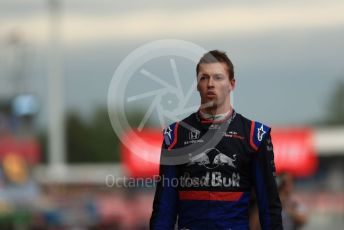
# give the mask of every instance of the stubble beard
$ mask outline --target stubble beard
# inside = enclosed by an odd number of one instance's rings
[[[203,102],[201,103],[200,110],[206,113],[211,114],[217,114],[227,112],[227,111],[228,110],[224,111],[218,109],[223,107],[224,106],[225,106],[227,100],[220,101],[220,102],[215,99],[215,100],[208,101],[203,103]],[[230,102],[230,98],[228,98],[229,110],[231,107]]]
[[[217,108],[217,106],[214,100],[210,101],[209,101],[201,104],[200,109],[205,110],[212,110]]]
[[[219,113],[217,111],[218,106],[215,100],[211,100],[213,101],[209,101],[201,104],[200,109],[202,111],[208,114],[215,114]]]

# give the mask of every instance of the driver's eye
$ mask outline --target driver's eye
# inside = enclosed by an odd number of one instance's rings
[[[206,80],[210,77],[206,75],[205,75],[201,75],[199,79],[202,80]]]
[[[215,80],[219,80],[223,79],[223,76],[219,74],[217,75],[215,75],[214,78]]]

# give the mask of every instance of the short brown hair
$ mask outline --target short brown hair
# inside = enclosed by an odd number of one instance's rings
[[[199,72],[200,66],[202,64],[216,63],[217,62],[224,63],[226,64],[230,80],[234,79],[234,67],[231,61],[228,57],[225,52],[217,50],[213,50],[204,54],[203,56],[198,63],[196,69],[196,71],[197,77]]]

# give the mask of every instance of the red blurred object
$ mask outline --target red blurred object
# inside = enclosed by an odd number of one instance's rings
[[[316,153],[313,136],[314,134],[312,130],[308,128],[272,128],[272,139],[274,148],[276,169],[277,173],[285,172],[289,172],[295,176],[299,176],[303,177],[310,176],[314,174],[317,168],[318,164],[318,159]]]
[[[277,173],[288,172],[296,176],[310,176],[315,173],[318,165],[318,160],[316,154],[313,137],[313,131],[308,128],[272,128],[272,139],[274,147],[275,157],[275,161]],[[126,144],[125,146],[122,144],[121,152],[122,156],[123,164],[128,176],[135,177],[151,177],[158,174],[159,170],[159,165],[160,151],[162,140],[161,130],[149,129],[138,133],[132,131],[124,134],[123,139]]]
[[[24,158],[29,165],[33,165],[39,163],[41,155],[41,151],[40,146],[38,140],[32,137],[28,137],[22,138],[16,137],[9,135],[5,135],[0,137],[0,161],[2,161],[7,154],[17,154]]]
[[[131,131],[124,134],[123,136],[123,140],[126,144],[122,144],[121,148],[122,162],[128,176],[133,177],[151,177],[159,173],[159,166],[160,154],[162,142],[162,131],[157,129],[145,129],[139,133]]]

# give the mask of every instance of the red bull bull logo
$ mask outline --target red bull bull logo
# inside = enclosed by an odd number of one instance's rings
[[[214,159],[213,164],[220,165],[226,165],[230,166],[234,168],[236,168],[236,165],[235,167],[234,162],[236,159],[236,154],[232,156],[234,157],[232,158],[224,154],[220,153],[221,154],[216,155]]]
[[[235,163],[236,158],[236,154],[235,154],[231,157],[219,151],[219,150],[215,148],[211,148],[194,156],[193,157],[190,153],[190,161],[188,165],[188,166],[197,164],[198,165],[203,166],[209,169],[213,169],[218,167],[219,166],[224,166],[226,165],[231,167],[236,168]],[[212,160],[210,156],[214,156]]]

